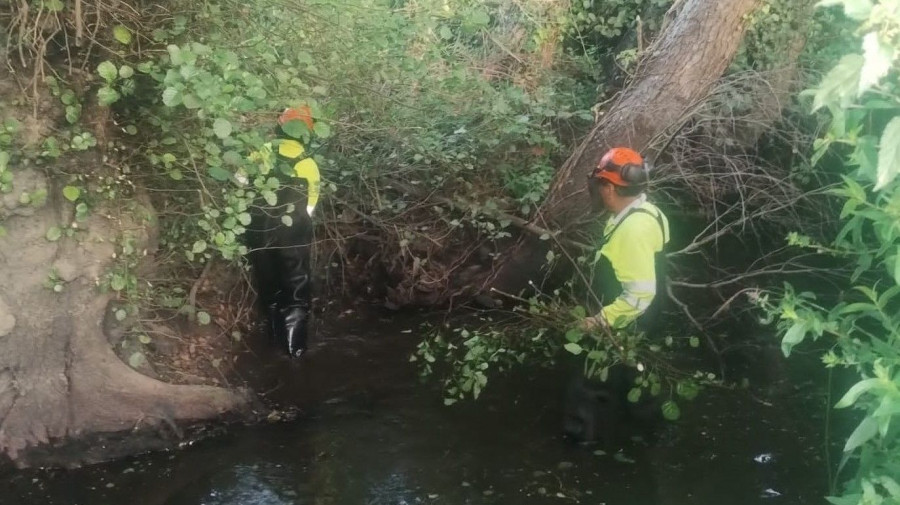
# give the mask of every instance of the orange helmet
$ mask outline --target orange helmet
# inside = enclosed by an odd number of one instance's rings
[[[641,155],[635,150],[624,147],[617,147],[609,150],[602,158],[598,165],[590,174],[590,178],[604,179],[618,186],[629,186],[646,184],[649,179],[649,172]]]
[[[314,126],[310,107],[307,105],[301,105],[300,107],[294,108],[287,108],[283,111],[278,120],[280,125],[283,125],[289,121],[294,120],[301,120],[306,124],[310,131],[312,131]]]

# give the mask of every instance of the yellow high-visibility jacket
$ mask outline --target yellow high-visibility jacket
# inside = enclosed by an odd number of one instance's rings
[[[616,293],[614,299],[602,299],[603,306],[600,314],[612,328],[622,328],[632,323],[649,308],[657,293],[657,264],[665,245],[669,240],[669,224],[663,213],[642,194],[630,205],[608,221],[604,229],[604,239],[596,254],[595,262],[608,263],[606,278],[610,269],[615,279],[601,279],[602,283],[616,285],[611,289],[603,289],[607,293]]]
[[[296,162],[293,166],[294,175],[307,181],[307,212],[311,217],[319,198],[321,179],[317,163],[311,157],[307,157]],[[305,149],[301,143],[292,139],[282,139],[278,146],[278,154],[292,161],[304,156]]]

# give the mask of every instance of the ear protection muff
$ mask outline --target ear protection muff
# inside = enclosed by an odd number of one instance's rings
[[[629,186],[640,186],[648,184],[650,178],[649,174],[650,170],[646,163],[640,164],[626,164],[620,168],[620,173],[622,180],[626,182]]]

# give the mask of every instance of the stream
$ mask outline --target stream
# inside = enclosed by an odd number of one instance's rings
[[[827,489],[827,466],[823,456],[823,401],[818,383],[791,361],[774,374],[749,365],[750,388],[703,392],[695,401],[683,404],[681,421],[663,425],[650,441],[635,432],[621,448],[574,444],[561,436],[562,395],[565,379],[559,372],[528,369],[492,382],[480,400],[446,407],[434,384],[420,382],[408,357],[418,339],[419,318],[344,313],[334,327],[318,331],[313,348],[299,365],[263,349],[247,353],[239,367],[245,380],[274,401],[304,407],[296,421],[230,428],[225,435],[204,440],[175,451],[150,454],[75,470],[27,470],[0,475],[0,504],[71,505],[291,505],[517,504],[671,505],[820,504]]]

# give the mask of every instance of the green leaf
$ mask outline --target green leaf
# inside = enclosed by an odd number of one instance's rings
[[[203,240],[198,240],[193,244],[192,249],[193,254],[197,254],[201,253],[207,249],[207,243]]]
[[[104,86],[99,89],[97,94],[98,98],[98,101],[101,106],[108,106],[115,102],[119,100],[120,95],[117,91],[112,88],[108,86]]]
[[[42,5],[44,7],[49,11],[54,13],[56,12],[60,12],[64,10],[65,6],[62,0],[43,0]]]
[[[886,126],[881,137],[879,150],[877,176],[875,190],[880,190],[894,180],[900,170],[900,116],[895,116]]]
[[[121,25],[116,25],[113,29],[113,35],[116,40],[123,45],[127,45],[131,43],[132,39],[132,34],[130,30],[125,26],[120,24]]]
[[[197,314],[197,319],[198,323],[202,325],[206,325],[210,324],[211,318],[209,314],[207,312],[203,311],[199,311]]]
[[[241,224],[245,226],[249,226],[252,220],[251,216],[249,213],[243,212],[238,215],[238,220]]]
[[[138,338],[139,342],[145,345],[150,344],[152,340],[148,335],[143,334],[138,336]]]
[[[824,78],[816,90],[813,105],[813,112],[828,104],[848,105],[851,99],[856,96],[860,75],[865,59],[859,54],[851,54],[843,57],[838,63]]]
[[[439,35],[442,39],[447,40],[452,39],[454,36],[452,31],[448,26],[444,25],[443,24],[439,30]]]
[[[631,389],[627,395],[627,400],[631,403],[637,403],[641,397],[642,391],[641,387],[636,387]]]
[[[143,353],[139,352],[135,352],[130,355],[128,362],[132,368],[138,368],[143,365],[147,362],[146,358]]]
[[[574,342],[570,342],[564,345],[565,350],[574,355],[580,355],[583,350],[582,346]]]
[[[565,335],[565,339],[569,342],[574,342],[576,343],[580,341],[584,335],[582,330],[578,328],[573,328],[568,330]]]
[[[664,418],[670,421],[677,421],[680,417],[680,409],[678,405],[673,400],[668,400],[662,404],[661,408]]]
[[[127,286],[126,280],[123,276],[118,274],[114,274],[110,282],[110,287],[115,291],[122,291]],[[122,317],[118,319],[120,320],[124,319],[125,311],[120,309],[117,313],[118,317],[118,312],[122,312]]]
[[[76,201],[80,196],[81,192],[80,188],[73,186],[67,186],[63,188],[63,194],[66,199],[72,202]]]
[[[698,348],[700,343],[699,338],[695,336],[693,336],[689,338],[689,343],[690,347],[694,348]]]
[[[0,238],[6,237],[7,235],[7,230],[1,224],[0,226]]]
[[[854,404],[861,395],[880,384],[880,379],[874,378],[870,378],[858,382],[852,386],[838,402],[834,407],[836,409],[846,408]]]
[[[176,45],[172,44],[167,46],[167,50],[169,54],[172,65],[176,66],[180,66],[184,61],[182,56],[181,49]]]
[[[897,253],[894,259],[894,269],[893,274],[896,285],[900,285],[900,249],[899,247]]]
[[[219,118],[214,121],[213,128],[215,135],[221,139],[227,138],[231,135],[232,131],[232,127],[231,123],[227,119]]]
[[[695,383],[691,382],[679,382],[676,387],[676,393],[687,400],[693,400],[699,394],[699,389]]]
[[[67,122],[71,124],[75,124],[78,120],[80,116],[80,111],[79,107],[72,105],[68,105],[65,110],[66,111],[65,116]]]
[[[866,416],[853,432],[848,439],[844,448],[844,452],[850,452],[874,437],[877,433],[878,429],[878,423],[876,419]]]
[[[291,216],[289,215],[284,215],[281,217],[281,221],[285,226],[290,227],[293,225],[293,220]]]
[[[863,41],[864,57],[865,61],[862,67],[858,92],[860,95],[879,82],[887,74],[891,67],[895,55],[894,48],[890,45],[881,42],[877,32],[870,32],[864,37]]]
[[[212,166],[208,168],[208,172],[211,177],[216,180],[222,182],[229,180],[233,174],[230,171],[221,167]]]
[[[62,235],[62,230],[55,226],[48,229],[45,236],[46,239],[51,242],[54,242],[60,239]]]
[[[302,139],[310,132],[305,122],[298,119],[294,119],[286,122],[281,128],[285,134],[295,139]]]
[[[113,82],[116,78],[118,74],[118,71],[115,65],[109,61],[104,61],[98,65],[97,70],[100,76],[102,77],[109,83]]]
[[[805,336],[807,329],[805,322],[799,321],[794,324],[785,334],[782,340],[781,346],[784,356],[789,358],[792,348],[796,345],[802,342]]]
[[[174,88],[170,87],[165,89],[162,95],[162,99],[164,104],[169,107],[174,107],[182,103],[182,95],[180,91]]]
[[[329,125],[324,122],[320,121],[314,124],[314,132],[316,136],[322,139],[328,139],[331,135],[331,129]]]
[[[129,125],[125,127],[125,131],[130,135],[136,135],[138,131],[137,127],[134,125]]]
[[[123,66],[119,68],[119,76],[124,79],[128,79],[134,75],[134,69],[131,67],[127,65],[123,65]]]
[[[278,200],[276,193],[273,192],[273,191],[267,190],[262,191],[262,195],[269,206],[273,206],[277,204]]]
[[[194,94],[188,93],[183,95],[182,101],[185,107],[189,109],[197,109],[202,107],[202,104]]]

